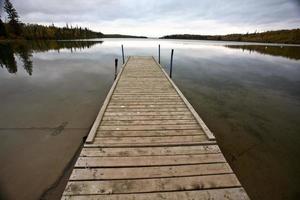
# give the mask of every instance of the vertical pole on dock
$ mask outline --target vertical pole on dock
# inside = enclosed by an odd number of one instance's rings
[[[117,75],[118,61],[118,59],[115,59],[115,75],[114,79],[116,79]]]
[[[170,67],[170,75],[169,73],[170,78],[172,78],[172,74],[173,62],[174,49],[171,50],[171,54]]]
[[[125,64],[124,50],[124,48],[122,44],[121,46],[122,50],[122,54],[123,64]]]
[[[158,46],[158,61],[160,65],[160,43]]]

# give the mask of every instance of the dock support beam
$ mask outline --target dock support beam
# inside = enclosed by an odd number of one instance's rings
[[[124,52],[124,48],[122,44],[121,46],[122,50],[122,54],[123,64],[125,64],[125,59]]]
[[[170,75],[169,73],[170,78],[172,78],[172,74],[173,62],[174,49],[171,50],[171,54],[170,67]]]
[[[118,63],[118,59],[115,59],[115,73],[114,80],[116,79],[118,72],[117,74]]]
[[[160,43],[158,46],[158,59],[159,65],[161,63],[160,60]]]

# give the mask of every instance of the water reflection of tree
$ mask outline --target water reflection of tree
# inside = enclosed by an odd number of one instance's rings
[[[19,45],[16,50],[16,51],[18,55],[21,59],[20,60],[22,61],[23,65],[24,68],[29,75],[32,75],[33,70],[32,55],[32,50],[29,49],[27,45]]]
[[[67,49],[71,52],[88,48],[98,43],[102,43],[102,41],[45,41],[39,40],[41,41],[22,42],[0,43],[0,66],[7,69],[9,73],[17,73],[18,67],[15,56],[18,56],[23,65],[23,67],[28,74],[32,76],[33,70],[32,54],[35,52],[45,52],[51,50],[57,50],[58,52],[62,49]]]
[[[279,56],[291,59],[299,60],[300,58],[300,47],[298,46],[273,46],[255,45],[228,45],[225,47],[236,49],[241,49],[244,51],[249,51],[249,53],[256,52],[262,54],[275,56]]]
[[[5,43],[7,44],[0,44],[0,66],[3,67],[1,68],[6,67],[9,73],[16,73],[17,71],[17,64],[14,56],[14,52],[12,47],[10,46],[12,45]]]

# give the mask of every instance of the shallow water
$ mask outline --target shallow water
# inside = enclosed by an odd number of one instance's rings
[[[187,98],[214,133],[223,152],[250,196],[254,199],[296,199],[300,196],[298,190],[300,183],[300,135],[300,56],[300,46],[269,45],[263,44],[207,41],[132,39],[106,39],[95,41],[77,41],[21,43],[0,43],[0,50],[0,125],[0,199],[37,199],[51,187],[56,194],[62,193],[64,181],[58,181],[87,134],[113,81],[114,75],[114,58],[121,60],[120,45],[124,43],[126,56],[133,55],[142,55],[157,56],[157,45],[162,44],[162,63],[168,72],[170,49],[175,48],[173,79]]]

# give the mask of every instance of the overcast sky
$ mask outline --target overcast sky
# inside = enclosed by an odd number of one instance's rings
[[[45,24],[52,24],[52,22],[56,25],[61,26],[67,23],[90,28],[105,33],[114,33],[140,35],[156,37],[168,34],[180,34],[184,33],[195,34],[218,34],[241,33],[270,30],[296,28],[300,28],[300,0],[11,0],[20,15],[23,22]]]

